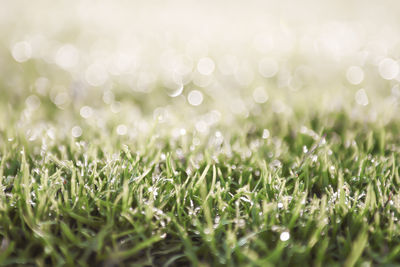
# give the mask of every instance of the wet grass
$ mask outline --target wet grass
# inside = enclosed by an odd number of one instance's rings
[[[249,4],[238,1],[170,1],[166,4],[159,1],[43,1],[3,1],[0,10],[0,266],[347,266],[400,266],[400,120],[399,9],[396,2],[353,1],[259,1]]]
[[[93,126],[83,127],[83,135],[75,139],[68,133],[61,133],[62,121],[44,124],[42,119],[29,126],[18,126],[12,116],[3,119],[3,125],[14,125],[0,128],[0,265],[70,265],[205,266],[261,266],[326,265],[351,266],[388,265],[400,263],[399,138],[400,124],[394,118],[385,123],[355,120],[347,110],[307,113],[299,109],[289,115],[279,114],[265,108],[261,116],[250,115],[247,119],[239,119],[228,125],[222,122],[213,125],[206,134],[200,134],[189,127],[176,136],[172,126],[159,123],[152,124],[148,132],[129,137],[117,135],[112,120],[101,130]],[[38,137],[29,139],[26,131],[36,126]],[[3,105],[3,110],[11,111],[10,106]],[[41,108],[48,108],[44,102]]]

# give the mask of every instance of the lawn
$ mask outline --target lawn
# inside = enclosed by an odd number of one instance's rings
[[[116,126],[87,126],[80,137],[57,130],[62,121],[35,123],[34,133],[26,133],[33,129],[27,126],[18,127],[12,118],[3,118],[1,131],[0,196],[1,265],[35,264],[40,265],[124,265],[241,265],[246,264],[262,266],[309,264],[316,265],[392,264],[400,262],[400,226],[398,221],[400,209],[399,186],[399,138],[400,124],[394,119],[382,126],[377,122],[365,122],[352,119],[346,111],[306,114],[296,110],[289,116],[274,113],[266,107],[262,113],[267,115],[250,116],[226,125],[216,122],[206,134],[199,135],[197,131],[189,128],[177,130],[171,126],[156,122],[144,133],[136,133],[132,136],[118,135]],[[54,114],[49,109],[44,114]]]

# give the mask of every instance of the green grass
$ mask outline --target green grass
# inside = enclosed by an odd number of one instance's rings
[[[84,124],[81,138],[72,138],[69,132],[63,133],[63,121],[51,121],[54,111],[43,102],[41,107],[47,115],[48,124],[38,119],[32,119],[38,133],[37,138],[29,141],[26,132],[31,126],[18,126],[12,115],[3,117],[0,142],[0,265],[102,265],[211,266],[257,266],[330,265],[359,266],[400,264],[400,253],[399,142],[400,125],[396,119],[371,122],[353,118],[347,109],[316,112],[316,108],[296,108],[290,115],[274,113],[268,104],[262,108],[264,116],[252,115],[244,119],[238,118],[228,125],[222,121],[212,126],[208,134],[200,134],[188,126],[184,135],[173,135],[173,126],[159,123],[151,124],[148,132],[136,134],[134,138],[115,135],[115,121],[110,119],[102,130],[93,125]],[[21,114],[4,104],[2,109],[12,114]],[[269,129],[269,138],[262,138],[264,129]],[[288,240],[282,241],[284,231],[290,235]],[[48,128],[54,130],[54,136],[47,135]]]
[[[9,1],[10,10],[0,12],[0,266],[334,266],[400,266],[400,102],[399,77],[383,77],[379,65],[387,56],[398,61],[397,17],[392,5],[382,5],[382,10],[369,6],[363,11],[355,5],[338,3],[348,21],[329,23],[338,11],[330,5],[279,4],[276,13],[269,2],[265,6],[238,4],[238,12],[230,13],[230,5],[190,5],[189,12],[178,1],[173,5],[126,3],[98,5],[91,3],[61,5],[40,1],[28,5],[26,1]],[[215,63],[210,75],[200,74],[197,65],[200,59],[207,56]],[[355,85],[347,77],[349,67],[354,65],[362,69],[362,80]],[[190,105],[188,97],[192,90],[200,91],[204,99],[199,106]],[[387,16],[358,20],[356,14],[370,14],[372,9]],[[264,59],[276,61],[276,74],[268,63],[260,73],[260,64]],[[179,80],[186,83],[180,95],[171,97],[177,87]],[[298,10],[304,13],[304,19],[291,18]],[[210,14],[201,19],[190,12]],[[72,46],[72,53],[59,53]],[[92,69],[99,65],[99,78]],[[382,72],[397,72],[390,66]],[[319,22],[315,14],[328,20]],[[190,27],[190,20],[198,26]],[[166,11],[174,10],[176,16]]]

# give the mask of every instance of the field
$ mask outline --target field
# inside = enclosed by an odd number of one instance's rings
[[[6,4],[11,13],[1,11],[0,22],[0,121],[0,266],[359,266],[398,266],[400,262],[400,129],[399,104],[400,96],[399,37],[394,37],[396,12],[387,8],[379,13],[387,19],[374,26],[359,14],[354,23],[343,18],[342,24],[326,20],[322,26],[302,21],[303,25],[296,24],[296,19],[275,23],[272,16],[268,28],[258,28],[260,15],[254,10],[234,4],[221,26],[208,12],[207,5],[200,7],[200,18],[207,18],[215,32],[203,31],[201,37],[189,33],[204,26],[175,24],[159,14],[174,7],[143,6],[134,22],[147,22],[141,11],[161,16],[153,25],[124,32],[123,27],[131,15],[125,11],[130,5],[118,7],[110,3],[99,4],[93,11],[88,3],[63,6],[42,17],[31,16],[31,12],[46,9],[49,2],[43,1],[22,14],[18,25],[12,11],[20,9],[23,1]],[[238,11],[246,14],[250,20],[241,19],[231,32],[229,26]],[[111,8],[120,15],[108,24],[101,20]],[[183,5],[185,20],[193,13],[192,7]],[[229,38],[216,37],[224,28]],[[162,35],[164,22],[171,33]],[[305,31],[310,35],[303,39],[297,36]],[[359,24],[366,25],[362,32]]]

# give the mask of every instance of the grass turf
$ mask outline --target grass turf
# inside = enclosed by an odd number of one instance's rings
[[[398,220],[400,209],[399,184],[399,137],[400,125],[394,118],[384,123],[356,120],[347,109],[326,112],[305,112],[299,109],[287,116],[263,107],[263,114],[233,121],[229,124],[217,123],[210,129],[209,134],[199,135],[189,127],[176,133],[171,125],[153,124],[146,133],[137,133],[134,138],[116,135],[114,124],[107,124],[102,130],[88,125],[80,138],[74,138],[53,126],[62,125],[61,121],[51,122],[52,110],[43,103],[48,124],[36,119],[37,138],[30,138],[29,127],[17,126],[11,107],[3,103],[3,116],[0,143],[0,213],[1,265],[131,265],[195,266],[242,265],[262,266],[323,265],[367,266],[371,264],[398,264],[400,260],[400,226]]]

